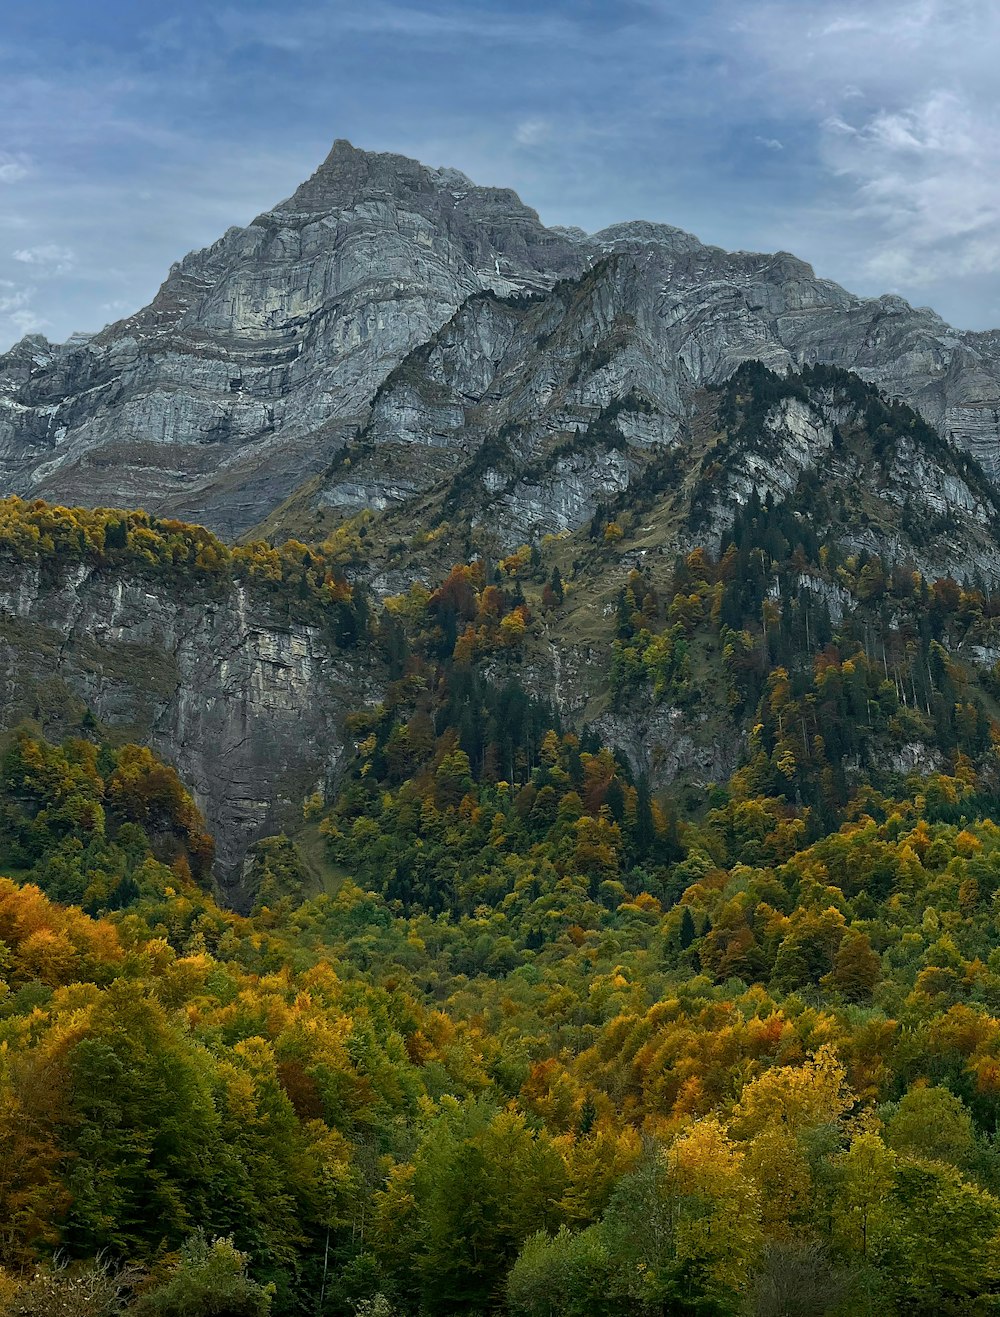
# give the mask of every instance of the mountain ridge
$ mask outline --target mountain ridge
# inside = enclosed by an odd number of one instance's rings
[[[933,312],[914,308],[895,296],[862,299],[815,275],[811,266],[790,254],[725,253],[672,226],[639,220],[613,225],[593,234],[548,227],[510,189],[479,187],[456,170],[432,169],[400,155],[361,151],[340,138],[315,173],[279,205],[176,263],[151,304],[93,336],[56,347],[35,336],[0,356],[0,480],[13,492],[65,502],[133,506],[201,522],[232,538],[265,521],[305,481],[319,477],[371,417],[378,391],[403,360],[442,331],[470,297],[484,292],[551,299],[560,280],[579,283],[608,256],[630,263],[634,278],[615,295],[614,314],[648,318],[648,356],[673,378],[666,430],[686,422],[692,391],[720,381],[746,358],[787,369],[821,361],[848,367],[917,408],[937,429],[974,453],[993,479],[1000,477],[1000,334],[953,331]],[[631,385],[610,363],[595,388],[621,401]]]

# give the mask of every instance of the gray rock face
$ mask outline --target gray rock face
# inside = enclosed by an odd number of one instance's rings
[[[358,429],[383,453],[368,472],[334,473],[314,497],[326,507],[388,506],[428,487],[506,426],[517,428],[514,456],[530,466],[633,390],[653,404],[653,411],[635,414],[636,441],[669,445],[686,423],[698,388],[722,380],[747,357],[778,367],[822,361],[846,367],[917,407],[938,430],[972,451],[993,479],[1000,480],[1000,334],[959,334],[926,309],[914,309],[898,298],[861,299],[822,279],[794,256],[722,252],[667,224],[623,223],[590,236],[574,229],[546,229],[512,191],[474,186],[463,174],[337,143],[320,169],[284,203],[175,265],[153,302],[131,318],[60,347],[29,337],[0,359],[0,482],[5,491],[75,503],[133,505],[204,522],[224,535],[236,535],[262,520],[305,480],[323,473]],[[524,472],[519,492],[498,488],[504,510],[520,528],[556,529],[586,516],[600,490],[600,472],[580,483],[574,461],[548,473]],[[466,301],[487,288],[499,295],[538,293],[533,307]],[[425,355],[398,378],[395,369],[418,347]],[[606,472],[609,489],[621,480],[620,462]]]
[[[320,470],[360,422],[379,383],[410,349],[430,337],[469,295],[488,286],[503,294],[548,288],[558,275],[575,273],[586,261],[571,242],[547,231],[511,191],[477,188],[456,171],[432,170],[398,156],[367,154],[338,141],[323,166],[286,202],[175,265],[151,306],[86,341],[55,348],[39,339],[26,340],[0,361],[0,478],[6,491],[93,505],[137,505],[203,522],[230,536],[257,522],[305,477]]]
[[[467,469],[466,492],[508,546],[533,536],[573,529],[591,516],[597,503],[626,489],[637,467],[624,445],[638,450],[669,446],[677,440],[694,387],[685,368],[661,349],[657,319],[644,295],[639,271],[632,259],[611,255],[578,280],[562,282],[547,296],[513,305],[490,296],[471,298],[430,342],[413,352],[380,388],[347,474],[334,471],[320,494],[321,502],[347,512],[358,505],[366,488],[381,492],[394,480],[397,488],[390,501],[402,502]]]
[[[674,231],[641,225],[642,251],[613,250],[577,281],[563,282],[545,296],[515,307],[490,296],[470,299],[432,340],[412,353],[378,390],[369,421],[345,473],[333,472],[319,496],[346,514],[365,504],[382,508],[403,504],[451,479],[444,507],[461,505],[507,549],[541,535],[576,529],[590,518],[599,504],[612,504],[659,455],[674,452],[679,481],[688,478],[701,460],[696,433],[706,388],[721,383],[748,357],[778,369],[839,357],[864,378],[871,324],[886,317],[883,301],[864,303],[812,278],[808,268],[790,257],[732,256],[679,242]],[[747,447],[726,450],[706,543],[712,543],[753,491],[781,500],[792,491],[803,472],[824,462],[844,414],[816,398],[809,405],[789,400],[769,418],[762,451]],[[1000,568],[991,525],[997,511],[970,489],[944,451],[931,456],[903,443],[881,495],[898,506],[952,520],[952,539],[925,566],[946,572],[960,566],[996,580]],[[994,411],[963,407],[965,446],[982,451]],[[859,535],[855,546],[899,557],[900,546],[873,530]],[[857,484],[865,475],[841,458],[827,463],[831,476]],[[808,330],[814,346],[793,351],[788,307],[796,307],[796,335]],[[709,281],[708,267],[728,271],[725,281]],[[620,225],[614,246],[637,228]]]
[[[33,716],[58,733],[78,727],[85,707],[118,736],[146,742],[175,765],[201,806],[217,842],[217,869],[223,882],[232,882],[249,844],[300,816],[304,797],[333,783],[346,751],[341,725],[344,714],[364,703],[378,674],[365,655],[338,651],[319,630],[280,618],[268,600],[241,587],[180,591],[162,581],[123,571],[75,565],[54,569],[0,560],[0,681],[4,727]]]
[[[909,561],[930,579],[947,575],[993,583],[1000,581],[1000,497],[988,479],[946,446],[937,444],[932,452],[911,432],[900,437],[886,460],[876,465],[870,447],[855,449],[841,442],[840,431],[863,430],[863,417],[830,390],[817,390],[807,399],[789,397],[774,405],[765,417],[759,438],[728,445],[718,476],[702,485],[712,493],[686,540],[686,549],[701,544],[717,552],[735,513],[755,494],[762,502],[770,495],[776,504],[793,495],[806,472],[834,499],[842,492],[864,516],[850,515],[839,529],[838,538],[848,551],[865,551],[887,562]],[[835,600],[826,600],[837,616],[842,610]]]
[[[646,775],[652,783],[670,783],[683,774],[690,774],[694,779],[704,783],[725,781],[737,766],[744,749],[743,739],[737,734],[723,743],[709,736],[697,737],[688,719],[675,707],[650,703],[647,707],[626,713],[608,712],[595,721],[594,729],[605,743],[622,750],[636,775]]]
[[[691,423],[699,390],[724,382],[743,360],[758,359],[777,371],[823,362],[851,370],[921,412],[940,434],[972,452],[995,482],[1000,478],[1000,335],[957,333],[927,309],[916,310],[897,297],[861,299],[816,276],[808,265],[785,252],[772,256],[722,252],[666,225],[622,224],[576,242],[591,252],[592,267],[575,282],[560,285],[527,308],[464,307],[432,341],[411,356],[380,390],[365,435],[373,480],[395,459],[393,444],[403,432],[448,446],[457,465],[478,448],[504,447],[507,472],[485,472],[510,542],[580,524],[598,504],[621,490],[624,464],[592,432],[583,480],[579,461],[552,464],[551,457],[610,408],[619,409],[615,426],[631,447],[672,446]],[[320,496],[325,503],[341,505],[336,478]],[[354,505],[362,498],[362,472],[352,471]],[[430,488],[440,472],[427,467],[420,489]]]

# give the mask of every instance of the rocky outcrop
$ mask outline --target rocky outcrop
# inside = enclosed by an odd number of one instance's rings
[[[745,749],[743,737],[736,732],[722,741],[717,737],[717,729],[708,725],[706,719],[692,719],[681,710],[667,705],[656,705],[651,698],[641,708],[629,711],[608,711],[594,722],[593,729],[605,743],[624,755],[634,773],[659,786],[686,776],[703,786],[725,781],[736,768]]]
[[[795,391],[769,408],[758,426],[742,426],[703,456],[700,477],[693,487],[684,548],[701,544],[717,552],[737,513],[753,499],[789,504],[799,518],[810,521],[817,506],[824,510],[815,531],[833,535],[847,551],[874,554],[887,563],[907,561],[929,578],[951,575],[963,580],[994,584],[1000,580],[1000,495],[978,464],[935,434],[908,409],[898,408],[892,431],[880,437],[868,414],[864,393],[849,398],[836,387],[801,389],[795,376],[784,383]],[[730,387],[739,393],[739,375]]]
[[[364,703],[378,686],[379,672],[369,654],[338,650],[321,628],[291,621],[273,601],[242,586],[178,588],[158,578],[80,564],[59,568],[6,560],[0,563],[0,680],[4,727],[30,716],[61,735],[78,729],[86,709],[115,737],[146,742],[172,762],[193,791],[217,842],[217,866],[221,881],[233,884],[248,846],[258,838],[300,818],[303,798],[333,785],[346,753],[341,719]]]

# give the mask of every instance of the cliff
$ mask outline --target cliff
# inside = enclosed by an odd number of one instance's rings
[[[78,733],[89,713],[114,739],[147,742],[174,764],[194,793],[217,843],[217,873],[229,896],[239,899],[240,869],[248,847],[261,836],[300,821],[303,800],[314,791],[332,788],[349,749],[341,724],[346,713],[365,703],[380,676],[378,661],[363,653],[338,649],[325,628],[292,619],[277,597],[241,583],[209,584],[165,579],[125,566],[23,562],[7,554],[0,558],[0,684],[5,728],[29,718],[60,734]]]

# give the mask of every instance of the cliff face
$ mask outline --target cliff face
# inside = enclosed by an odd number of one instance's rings
[[[915,406],[938,430],[973,451],[992,478],[1000,479],[1000,335],[957,333],[929,310],[911,308],[899,298],[860,299],[825,281],[795,257],[723,252],[665,224],[624,223],[590,236],[575,230],[549,229],[509,190],[477,187],[457,171],[428,168],[399,156],[366,153],[339,141],[322,167],[285,202],[176,265],[150,306],[90,339],[59,347],[31,338],[0,359],[0,479],[5,489],[67,502],[137,506],[202,522],[229,536],[261,522],[308,478],[312,510],[343,510],[404,500],[453,469],[482,441],[514,425],[529,465],[551,436],[571,436],[601,409],[637,390],[654,406],[655,419],[636,421],[643,444],[668,444],[688,421],[697,389],[722,380],[749,357],[779,368],[822,361],[847,367]],[[502,491],[500,512],[521,527],[575,525],[589,505],[587,465],[578,459],[556,465],[549,479]],[[360,472],[323,474],[359,429],[382,456]],[[500,296],[535,293],[537,306],[466,303],[487,288]],[[416,349],[402,375],[392,373]]]
[[[842,366],[916,407],[940,433],[973,453],[994,482],[999,472],[995,406],[980,404],[1000,387],[1000,357],[991,336],[958,336],[931,313],[913,310],[896,298],[864,301],[812,276],[810,268],[790,257],[762,257],[679,245],[674,231],[639,225],[641,249],[633,226],[619,226],[613,244],[600,235],[589,241],[606,253],[585,275],[524,306],[481,297],[468,302],[430,342],[413,351],[380,388],[348,468],[334,468],[316,497],[345,516],[360,507],[403,504],[471,465],[473,496],[484,518],[503,528],[505,545],[577,527],[631,484],[654,452],[674,449],[689,457],[703,389],[721,384],[745,360],[758,359],[778,372],[820,362]]]
[[[346,752],[341,723],[345,713],[363,704],[378,681],[378,667],[361,653],[339,651],[319,628],[289,621],[274,602],[239,585],[219,588],[175,586],[128,571],[83,565],[30,564],[0,561],[0,677],[4,727],[30,716],[57,733],[74,732],[87,708],[116,738],[145,741],[170,760],[192,789],[217,841],[217,865],[221,881],[234,894],[245,850],[258,838],[300,818],[303,798],[333,783]]]

